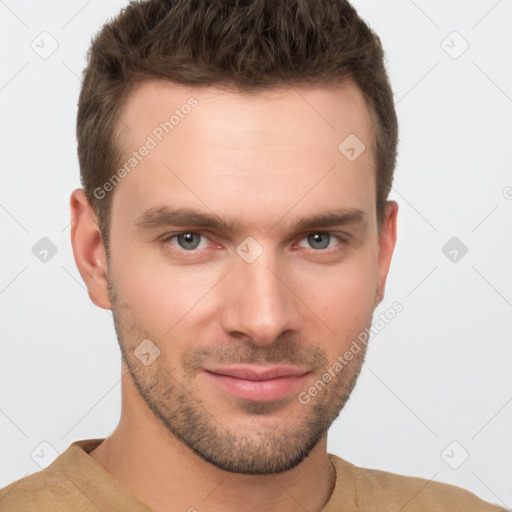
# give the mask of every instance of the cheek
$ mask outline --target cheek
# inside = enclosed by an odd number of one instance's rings
[[[305,303],[331,331],[335,333],[337,343],[345,343],[349,342],[367,327],[375,306],[375,292],[377,284],[377,265],[371,251],[365,251],[360,253],[352,262],[335,268],[325,269],[320,272],[311,272],[308,277],[303,277],[309,273],[301,273],[297,278],[301,292],[297,294]],[[315,325],[320,321],[316,320]]]
[[[210,266],[173,265],[165,261],[164,256],[155,258],[155,254],[159,249],[153,249],[151,255],[146,251],[139,251],[133,250],[130,254],[117,259],[112,276],[123,302],[128,303],[132,314],[143,325],[157,338],[172,337],[172,333],[180,329],[184,324],[183,320],[190,315],[192,318],[201,308],[201,302],[207,298],[208,293],[215,285],[219,278],[221,270]]]

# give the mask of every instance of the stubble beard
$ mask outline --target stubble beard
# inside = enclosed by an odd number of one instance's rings
[[[293,410],[272,428],[252,426],[243,432],[225,423],[194,392],[193,383],[194,369],[200,367],[201,362],[215,355],[223,355],[222,361],[258,363],[264,362],[305,364],[314,369],[315,379],[307,383],[308,387],[319,380],[330,364],[323,349],[313,346],[307,348],[297,343],[296,338],[281,338],[265,350],[246,342],[239,342],[234,346],[215,347],[191,351],[183,356],[181,372],[186,377],[177,377],[178,372],[165,366],[166,361],[162,354],[147,367],[134,355],[134,350],[142,340],[148,338],[161,349],[166,345],[154,338],[136,318],[127,303],[122,303],[109,282],[115,328],[124,362],[142,399],[167,430],[204,460],[227,472],[247,474],[272,474],[287,471],[297,466],[306,458],[328,430],[347,402],[359,376],[366,352],[366,345],[324,386],[317,386],[319,392],[304,405],[293,395]],[[238,408],[241,416],[259,419],[283,408],[284,400],[265,402],[240,400]],[[372,318],[371,314],[366,327],[370,327]]]

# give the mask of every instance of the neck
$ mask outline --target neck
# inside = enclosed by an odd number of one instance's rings
[[[306,458],[296,467],[283,473],[264,475],[249,475],[226,472],[205,461],[168,431],[149,409],[141,398],[127,374],[123,378],[123,403],[121,419],[115,431],[89,454],[129,491],[156,512],[192,511],[206,509],[213,512],[227,512],[241,510],[248,512],[275,511],[292,512],[305,510],[319,512],[327,502],[333,490],[336,478],[335,471],[328,458],[326,450],[327,434],[323,437]]]

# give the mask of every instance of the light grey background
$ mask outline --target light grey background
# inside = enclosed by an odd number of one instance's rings
[[[399,300],[405,309],[372,340],[367,362],[352,398],[330,431],[329,450],[358,465],[452,483],[467,488],[486,500],[512,507],[512,379],[511,375],[512,289],[512,75],[510,53],[512,46],[512,1],[465,1],[357,0],[353,4],[383,39],[400,125],[399,161],[391,197],[400,203],[398,239],[385,296],[374,317]],[[1,143],[0,228],[2,235],[0,275],[0,487],[47,464],[75,440],[109,436],[120,415],[120,357],[111,314],[92,305],[76,268],[70,246],[69,194],[80,185],[75,143],[75,117],[81,74],[92,35],[127,2],[118,0],[28,1],[0,0],[1,40],[0,95]],[[50,238],[58,252],[42,263],[31,250],[42,237]],[[441,249],[454,236],[469,250],[445,255]]]

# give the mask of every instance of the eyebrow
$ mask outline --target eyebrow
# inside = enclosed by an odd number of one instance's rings
[[[166,206],[151,208],[140,215],[135,221],[135,225],[141,228],[151,228],[169,226],[184,227],[207,228],[234,233],[237,225],[236,219],[223,219],[217,215],[211,213],[198,211],[186,208],[175,209]],[[298,219],[286,225],[286,230],[296,232],[322,227],[329,227],[360,223],[366,223],[368,217],[364,211],[354,208],[340,208],[338,209],[328,210]]]

